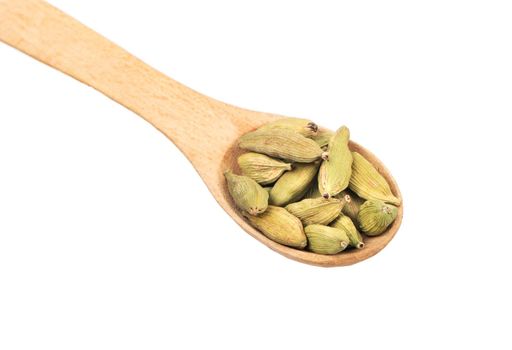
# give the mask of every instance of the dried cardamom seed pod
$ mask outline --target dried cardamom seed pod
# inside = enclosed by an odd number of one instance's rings
[[[349,244],[349,238],[343,230],[337,228],[321,225],[308,225],[304,230],[308,240],[308,249],[314,253],[323,254],[336,254],[344,250]]]
[[[263,187],[264,190],[268,192],[267,193],[271,194],[270,193],[270,192],[272,188],[273,187],[268,186],[267,187]]]
[[[343,202],[337,199],[333,198],[326,199],[322,197],[311,199],[303,199],[302,201],[290,204],[285,207],[289,212],[300,219],[305,226],[315,224],[327,225],[338,217],[342,211]]]
[[[353,151],[352,176],[348,187],[359,196],[368,200],[375,199],[390,203],[400,206],[401,200],[394,196],[387,182],[374,166],[360,154]]]
[[[229,171],[224,172],[227,182],[228,190],[237,207],[251,215],[258,215],[262,213],[267,209],[269,194],[255,181],[249,177],[236,175]]]
[[[322,128],[320,128],[316,134],[316,135],[309,137],[312,139],[322,148],[328,146],[330,140],[334,134],[334,132],[330,130]]]
[[[260,184],[263,185],[269,184],[274,182],[286,171],[291,169],[291,164],[278,160],[272,158],[265,155],[251,152],[239,156],[237,161],[243,175],[251,178]]]
[[[318,125],[311,121],[306,119],[298,118],[283,118],[266,124],[259,128],[258,131],[273,129],[287,129],[298,133],[306,137],[311,137],[317,134],[318,129]]]
[[[284,206],[290,203],[298,200],[304,196],[308,189],[310,184],[317,174],[319,162],[308,164],[294,164],[292,170],[287,172],[280,177],[271,190],[269,200],[272,205],[279,206]]]
[[[325,198],[328,198],[336,195],[348,187],[352,171],[352,154],[348,145],[350,134],[349,129],[344,126],[337,130],[337,131],[331,139],[328,148],[328,157],[321,164],[318,178],[319,190]]]
[[[276,128],[251,132],[242,136],[239,140],[239,147],[243,149],[283,159],[301,163],[310,163],[318,159],[322,156],[323,152],[316,142],[297,133],[286,129]]]
[[[349,190],[344,190],[339,194],[335,197],[344,201],[344,207],[343,205],[342,213],[350,218],[354,221],[356,221],[360,206],[364,203],[364,200],[351,191]]]
[[[263,233],[268,238],[278,243],[288,246],[302,249],[307,245],[307,241],[301,221],[283,208],[272,206],[268,206],[267,210],[259,216],[244,215],[252,225]]]
[[[348,237],[350,241],[350,245],[358,249],[362,249],[365,245],[363,239],[361,235],[355,226],[352,220],[347,216],[342,214],[336,218],[329,226],[344,230]]]
[[[384,232],[391,223],[396,219],[398,211],[397,207],[380,200],[367,200],[360,208],[358,218],[359,226],[364,233],[369,236],[376,236]]]

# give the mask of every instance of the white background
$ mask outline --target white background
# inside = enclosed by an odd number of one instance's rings
[[[511,175],[510,167],[512,100],[512,13],[509,1],[219,1],[51,1],[56,5],[173,78],[212,97],[247,108],[309,118],[333,129],[344,123],[351,128],[353,138],[375,152],[391,170],[403,191],[405,215],[401,230],[386,249],[373,258],[350,267],[325,269],[304,265],[277,255],[247,235],[220,209],[192,167],[170,141],[143,120],[97,92],[5,45],[0,45],[0,349],[274,349],[466,348],[510,349],[512,238]]]

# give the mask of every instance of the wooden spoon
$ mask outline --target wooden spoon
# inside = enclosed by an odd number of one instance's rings
[[[219,204],[246,232],[273,250],[289,258],[305,263],[322,266],[339,266],[353,264],[374,255],[386,246],[398,230],[402,219],[402,205],[394,224],[381,236],[366,239],[366,248],[359,250],[351,250],[332,256],[316,254],[287,247],[272,241],[250,226],[235,208],[227,190],[223,173],[227,169],[237,169],[236,158],[241,153],[234,142],[243,134],[281,116],[246,110],[217,101],[190,89],[159,72],[69,16],[45,2],[40,0],[0,0],[0,40],[46,64],[55,68],[94,88],[142,117],[168,137],[191,162]],[[352,141],[351,148],[359,152],[376,166],[389,183],[394,194],[401,199],[397,184],[382,163],[371,153]]]

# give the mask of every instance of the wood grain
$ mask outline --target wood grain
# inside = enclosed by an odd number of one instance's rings
[[[271,241],[250,226],[234,207],[228,194],[223,176],[224,169],[236,168],[236,157],[240,152],[234,143],[241,135],[281,116],[273,114],[251,111],[226,104],[201,94],[177,82],[151,67],[121,48],[46,2],[39,0],[0,0],[0,41],[5,43],[60,71],[92,87],[142,117],[169,138],[189,160],[223,209],[249,234],[273,250],[289,258],[305,263],[322,266],[337,266],[353,264],[376,254],[391,240],[399,228],[402,218],[403,204],[399,209],[398,218],[386,233],[380,236],[367,239],[365,249],[345,252],[334,256],[326,256],[289,248]],[[401,199],[397,184],[381,162],[372,154],[355,143],[351,143],[352,149],[357,150],[377,167],[390,184],[394,194]]]

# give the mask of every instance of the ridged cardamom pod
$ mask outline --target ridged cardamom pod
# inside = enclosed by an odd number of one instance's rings
[[[267,208],[269,195],[257,182],[250,178],[245,176],[241,176],[234,174],[230,171],[226,171],[224,174],[227,181],[228,190],[237,207],[251,215],[258,215],[264,212]]]
[[[259,130],[243,135],[239,140],[239,147],[243,149],[283,159],[301,163],[310,163],[322,157],[323,151],[317,143],[311,139],[305,137],[298,133],[285,129],[276,129]]]
[[[314,253],[323,254],[336,254],[344,250],[349,244],[349,238],[343,230],[332,227],[321,225],[308,225],[304,230],[308,240],[308,249]]]
[[[326,129],[320,128],[316,134],[316,135],[309,137],[312,139],[322,148],[328,146],[330,140],[334,134],[334,132],[330,130]]]
[[[322,197],[311,199],[303,199],[302,201],[290,204],[285,207],[289,212],[300,219],[305,226],[315,224],[327,225],[338,217],[341,212],[343,204],[340,200],[333,198],[326,199]]]
[[[319,162],[308,164],[294,164],[292,170],[287,172],[280,177],[271,190],[269,200],[272,205],[279,206],[284,206],[289,203],[294,202],[302,198],[308,190],[309,186],[318,172]]]
[[[307,241],[301,221],[283,208],[272,206],[268,206],[267,210],[262,214],[258,216],[244,215],[252,225],[262,232],[268,238],[278,243],[288,246],[302,249],[307,245]]]
[[[342,213],[350,218],[354,221],[356,221],[360,206],[364,203],[364,200],[351,191],[349,190],[344,190],[339,194],[335,197],[344,201],[344,207],[343,205]]]
[[[384,232],[387,228],[397,217],[398,209],[396,206],[386,203],[380,200],[367,200],[360,208],[358,218],[359,226],[364,233],[369,236],[376,236]]]
[[[350,241],[350,245],[358,249],[362,249],[365,245],[363,239],[361,235],[355,226],[352,220],[347,216],[342,214],[336,218],[329,226],[344,230],[348,237]]]
[[[267,193],[271,194],[270,193],[270,192],[272,188],[273,187],[267,186],[269,187],[263,187],[264,190],[268,192]]]
[[[238,164],[243,175],[251,178],[260,184],[263,185],[269,184],[274,182],[286,171],[291,169],[291,164],[278,160],[272,158],[265,155],[251,152],[241,155],[238,159]]]
[[[298,118],[283,118],[266,124],[259,128],[258,131],[273,129],[285,129],[296,132],[306,137],[311,137],[317,134],[318,129],[318,125],[311,121],[306,119]]]
[[[350,180],[349,188],[359,196],[365,199],[375,199],[390,203],[397,205],[400,205],[401,201],[396,197],[392,193],[388,183],[373,165],[360,154],[353,151],[352,176]]]
[[[352,171],[352,154],[348,145],[350,134],[348,127],[342,126],[332,137],[328,147],[328,157],[321,164],[318,178],[319,190],[325,198],[328,198],[336,195],[348,187]]]

